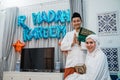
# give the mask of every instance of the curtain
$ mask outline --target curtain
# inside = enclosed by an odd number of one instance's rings
[[[82,18],[82,26],[84,26],[84,22],[83,9],[83,0],[68,0],[70,1],[70,5],[71,15],[75,12],[81,13],[80,14]]]
[[[2,67],[3,71],[9,71],[14,70],[15,64],[15,59],[16,57],[14,56],[18,56],[14,53],[13,47],[12,49],[13,46],[12,45],[14,40],[14,36],[16,27],[16,19],[18,11],[18,8],[14,7],[15,8],[9,8],[4,11],[6,12],[5,16],[6,14],[5,18],[4,33],[3,34],[4,38],[3,36],[2,47],[2,58],[3,56]]]
[[[2,70],[3,72],[2,63],[3,58],[2,55],[2,46],[3,34],[5,22],[5,11],[4,10],[0,10],[0,28],[1,26],[0,33],[1,34],[0,38],[1,42],[0,40],[0,48],[1,46],[0,51],[0,80],[2,80]]]

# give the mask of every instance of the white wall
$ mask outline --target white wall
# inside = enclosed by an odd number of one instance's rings
[[[85,24],[86,27],[96,32],[97,34],[97,28],[98,30],[97,25],[97,15],[101,13],[111,12],[116,11],[119,13],[119,21],[120,19],[120,0],[85,0],[84,3],[85,3],[84,6]],[[114,35],[116,36],[104,36],[100,37],[102,47],[120,47],[120,45],[117,43],[120,43],[120,36],[118,35]],[[119,24],[120,22],[120,21],[118,22]],[[119,26],[120,28],[120,23]]]
[[[0,9],[3,9],[11,7],[19,7],[31,5],[42,3],[54,1],[57,1],[55,0],[1,0]]]

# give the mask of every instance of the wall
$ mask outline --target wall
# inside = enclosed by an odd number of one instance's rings
[[[119,21],[120,20],[120,4],[119,6],[120,0],[85,0],[84,3],[85,3],[84,6],[84,12],[85,16],[84,14],[85,20],[85,26],[90,29],[96,32],[97,34],[97,28],[98,30],[97,25],[97,15],[101,13],[112,12],[113,11],[117,11],[119,14],[118,13],[119,17]],[[114,36],[104,36],[100,37],[101,41],[101,45],[104,47],[108,47],[109,46],[114,47],[112,46],[116,47],[119,47],[120,45],[117,43],[120,43],[119,40],[120,38],[116,35]],[[120,26],[120,24],[119,24],[119,28]],[[117,22],[119,23],[120,22]]]
[[[11,7],[21,7],[31,5],[42,3],[54,1],[57,1],[55,0],[34,0],[36,1],[32,0],[1,0],[0,9],[3,9]]]

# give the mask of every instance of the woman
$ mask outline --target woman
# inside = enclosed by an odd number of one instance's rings
[[[111,80],[108,68],[108,64],[106,55],[103,53],[99,46],[99,44],[100,44],[97,36],[95,35],[89,35],[86,39],[86,43],[87,53],[85,63],[87,69],[85,74],[82,74],[74,73],[68,76],[65,80]]]

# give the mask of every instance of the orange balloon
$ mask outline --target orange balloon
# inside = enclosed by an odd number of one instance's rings
[[[24,42],[23,44],[20,40],[16,40],[18,41],[12,45],[14,46],[16,52],[21,52],[24,46],[25,46]]]

